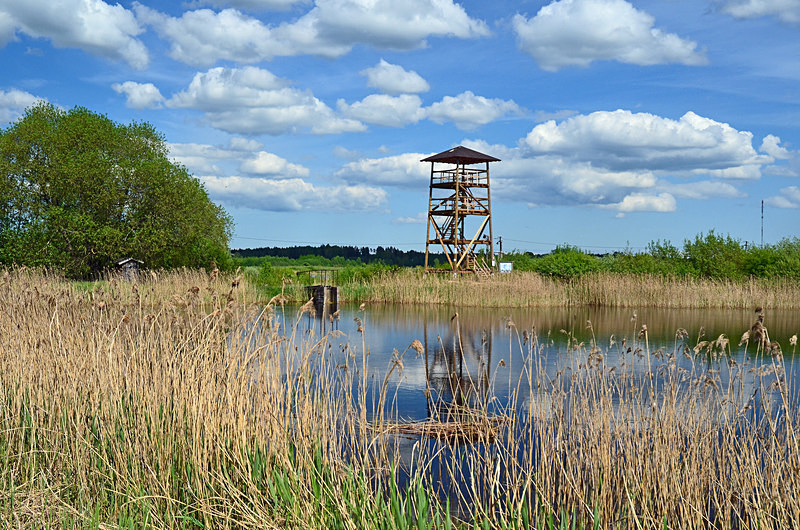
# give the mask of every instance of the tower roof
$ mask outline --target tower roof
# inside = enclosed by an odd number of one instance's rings
[[[500,161],[500,159],[479,152],[462,146],[458,146],[448,150],[431,156],[421,160],[423,162],[437,162],[461,164],[467,165],[484,162],[491,162]]]

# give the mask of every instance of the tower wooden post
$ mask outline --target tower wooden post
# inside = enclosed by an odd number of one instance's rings
[[[493,234],[492,229],[489,163],[501,160],[461,146],[426,158],[421,162],[431,162],[431,168],[425,262],[426,272],[436,272],[489,274],[493,272]],[[430,245],[440,247],[448,262],[445,269],[431,267],[430,260]]]

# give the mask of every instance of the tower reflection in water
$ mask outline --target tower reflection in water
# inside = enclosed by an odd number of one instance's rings
[[[472,416],[477,411],[487,411],[490,386],[490,374],[492,347],[492,334],[491,327],[483,327],[479,321],[471,322],[455,313],[451,319],[449,332],[444,336],[429,337],[427,322],[424,328],[424,349],[425,355],[427,411],[429,418],[439,421],[460,421]]]

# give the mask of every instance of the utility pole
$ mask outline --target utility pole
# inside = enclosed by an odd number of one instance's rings
[[[763,249],[764,243],[764,200],[761,200],[761,246]]]
[[[498,261],[502,259],[503,255],[502,240],[502,236],[498,236],[499,254]]]

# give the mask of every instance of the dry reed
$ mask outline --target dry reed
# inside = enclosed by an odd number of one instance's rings
[[[554,279],[531,272],[515,272],[511,274],[500,274],[484,279],[467,276],[455,278],[444,275],[423,275],[419,270],[408,269],[397,272],[380,275],[363,282],[354,282],[341,287],[340,300],[414,304],[439,304],[461,306],[506,307],[540,307],[575,306],[686,308],[751,308],[758,303],[773,308],[800,309],[800,284],[790,279],[753,279],[738,281],[698,279],[690,277],[670,277],[655,275],[629,275],[613,273],[586,274],[569,280]]]
[[[470,445],[427,427],[415,435],[434,438],[431,443],[420,440],[403,456],[391,402],[392,377],[403,370],[403,354],[396,354],[383,382],[373,389],[367,375],[368,306],[363,309],[362,344],[334,349],[335,336],[280,325],[293,320],[285,306],[252,304],[255,294],[244,280],[185,271],[131,283],[114,280],[83,291],[53,275],[14,270],[0,281],[4,309],[0,324],[0,456],[3,460],[0,522],[4,527],[113,525],[226,528],[325,527],[336,521],[347,529],[380,526],[374,518],[384,513],[387,480],[392,485],[391,469],[404,464],[414,481],[428,482],[438,461],[451,482],[459,484],[451,496],[466,517],[498,526],[525,518],[540,527],[550,520],[616,528],[783,528],[800,521],[800,453],[798,449],[796,396],[790,392],[781,355],[765,356],[763,343],[753,344],[751,352],[764,362],[751,368],[733,364],[722,374],[707,370],[700,360],[687,368],[678,361],[697,358],[686,337],[678,332],[673,352],[650,352],[645,327],[637,351],[617,351],[625,360],[620,370],[606,366],[606,356],[620,345],[575,344],[565,365],[552,377],[542,367],[545,351],[534,330],[506,329],[528,355],[508,405],[501,412],[510,421],[494,422],[489,410],[497,404],[491,392],[473,399],[472,408],[488,428],[470,430]],[[420,493],[409,507],[409,520],[426,521],[442,507]],[[725,355],[725,340],[696,355]],[[500,278],[494,284],[512,290],[516,280]],[[417,294],[429,287],[451,291],[425,279]],[[548,282],[531,277],[531,286]]]

